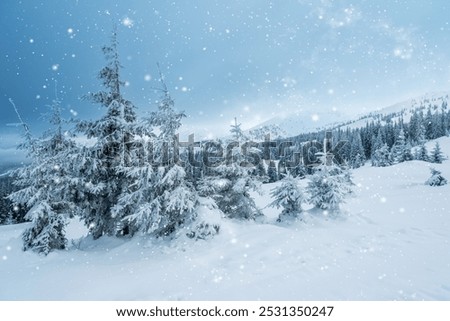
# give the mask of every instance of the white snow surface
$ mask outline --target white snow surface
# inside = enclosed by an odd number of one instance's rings
[[[221,228],[219,236],[207,241],[195,241],[182,236],[173,242],[155,241],[142,237],[123,240],[104,237],[96,241],[81,237],[85,231],[80,223],[74,222],[69,226],[69,236],[74,239],[69,250],[52,252],[46,257],[21,250],[21,234],[28,224],[0,226],[0,300],[450,300],[450,185],[438,187],[425,186],[424,182],[430,177],[430,165],[441,171],[444,177],[450,179],[450,160],[440,164],[413,161],[382,168],[372,167],[368,164],[354,171],[355,193],[342,208],[344,213],[338,218],[329,218],[305,205],[304,220],[288,225],[275,223],[280,210],[264,207],[271,202],[270,191],[277,183],[264,185],[264,196],[254,195],[267,217],[266,222],[243,222],[220,219]],[[438,138],[445,156],[450,155],[450,137]],[[205,206],[200,214],[217,218],[217,213]],[[435,142],[429,142],[428,149],[432,148]]]

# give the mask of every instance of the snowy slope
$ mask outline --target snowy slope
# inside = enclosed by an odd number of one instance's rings
[[[325,129],[342,127],[357,128],[364,127],[367,123],[380,121],[383,123],[383,116],[394,114],[398,115],[391,120],[395,121],[402,117],[404,122],[408,122],[412,114],[416,109],[432,107],[436,106],[439,110],[444,101],[448,102],[449,92],[439,92],[426,94],[391,105],[368,113],[362,114],[357,117],[349,116],[344,113],[331,109],[319,110],[300,110],[294,113],[284,114],[273,118],[255,127],[256,128],[267,126],[277,126],[286,132],[288,136],[293,136],[304,133],[313,132]],[[427,109],[423,109],[424,113]]]
[[[212,240],[195,242],[182,237],[171,244],[140,238],[125,240],[103,238],[94,242],[88,239],[74,242],[70,250],[51,253],[47,258],[21,251],[20,235],[27,224],[0,227],[0,300],[418,300],[450,300],[450,185],[439,187],[424,186],[424,182],[429,176],[429,163],[414,161],[383,168],[375,168],[367,165],[354,171],[355,194],[344,206],[345,214],[339,219],[329,219],[309,209],[304,221],[288,226],[274,224],[278,211],[273,208],[263,208],[268,220],[264,223],[239,222],[223,220],[220,234]],[[270,202],[269,193],[274,184],[264,185],[265,195],[256,197],[259,206],[264,207]],[[450,160],[436,166],[446,178],[450,178]],[[445,154],[450,156],[450,137],[438,139]],[[77,239],[84,230],[74,223],[68,234]]]
[[[375,123],[379,121],[383,124],[385,124],[383,117],[389,115],[396,115],[392,117],[392,121],[399,121],[400,117],[407,124],[415,111],[422,111],[425,115],[427,109],[431,107],[433,113],[441,110],[441,106],[445,102],[448,104],[450,92],[438,92],[436,93],[431,93],[403,101],[370,113],[359,116],[357,120],[349,122],[349,124],[342,124],[341,127],[358,128],[364,127],[368,123],[373,122]]]

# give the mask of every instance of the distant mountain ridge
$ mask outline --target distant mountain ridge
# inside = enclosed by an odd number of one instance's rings
[[[354,117],[346,115],[335,110],[329,111],[321,111],[313,112],[304,110],[286,115],[281,116],[277,116],[256,126],[244,132],[248,133],[263,128],[276,128],[279,132],[283,132],[288,137],[311,132],[317,132],[325,129],[352,128],[357,128],[364,127],[367,123],[378,122],[385,124],[387,120],[396,121],[402,118],[405,123],[408,123],[412,114],[416,111],[421,111],[426,112],[429,107],[433,111],[440,110],[443,105],[447,111],[447,106],[450,94],[450,92],[439,92],[437,93],[429,93],[394,104],[390,106],[386,107]]]

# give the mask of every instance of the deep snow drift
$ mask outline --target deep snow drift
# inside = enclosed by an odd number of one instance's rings
[[[264,207],[271,202],[270,191],[278,183],[264,185],[265,195],[255,196],[267,219],[262,223],[221,220],[221,233],[210,241],[195,241],[182,237],[170,243],[153,241],[142,237],[125,240],[105,238],[95,241],[79,237],[85,232],[80,224],[74,223],[69,227],[69,234],[74,240],[69,251],[56,251],[45,257],[29,252],[22,252],[20,236],[27,224],[0,227],[0,300],[450,300],[450,185],[438,187],[425,186],[424,182],[430,177],[430,165],[441,171],[444,177],[450,179],[450,160],[440,164],[412,161],[384,168],[365,166],[353,171],[356,192],[343,207],[343,214],[338,218],[328,218],[304,205],[304,220],[290,225],[277,224],[275,220],[280,210]],[[450,155],[450,137],[438,139],[445,155]],[[205,215],[217,215],[205,208]],[[429,142],[428,146],[430,151],[435,142]]]

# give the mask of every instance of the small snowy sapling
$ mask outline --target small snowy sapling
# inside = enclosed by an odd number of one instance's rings
[[[432,175],[425,183],[426,185],[433,186],[442,186],[447,184],[447,180],[442,176],[440,171],[439,171],[434,168],[430,168],[431,173]]]
[[[287,174],[283,179],[280,185],[271,190],[271,195],[274,200],[269,206],[278,208],[282,207],[283,209],[277,220],[279,222],[291,219],[297,219],[302,212],[301,204],[306,199],[301,189],[298,184],[298,180],[289,174]]]

